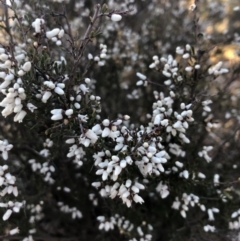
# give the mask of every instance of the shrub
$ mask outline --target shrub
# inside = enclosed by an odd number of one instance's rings
[[[69,1],[1,0],[3,13],[1,24],[2,39],[0,48],[1,132],[0,150],[2,155],[0,170],[1,201],[0,206],[2,239],[11,240],[141,240],[216,240],[233,239],[240,225],[238,160],[240,156],[239,147],[240,121],[239,106],[239,65],[225,59],[223,51],[239,44],[239,36],[235,33],[237,26],[230,24],[222,34],[218,32],[220,22],[225,23],[226,17],[239,23],[238,8],[234,4],[227,14],[223,4],[196,0],[194,4],[187,1],[117,1],[109,0],[107,4],[97,4],[93,1]],[[214,24],[211,29],[208,24],[210,18]]]

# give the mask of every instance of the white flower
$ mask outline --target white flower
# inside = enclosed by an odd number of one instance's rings
[[[184,49],[180,48],[182,47],[177,47],[176,49],[176,53],[180,55],[182,55],[184,53]]]
[[[86,137],[90,139],[92,144],[93,144],[98,140],[98,136],[95,134],[93,130],[90,129],[85,133]]]
[[[137,194],[135,194],[133,198],[133,199],[136,203],[140,203],[140,204],[144,203],[144,200],[141,198],[143,197],[141,197]]]
[[[189,177],[189,172],[186,170],[185,169],[182,173],[183,177],[186,179],[190,178]]]
[[[19,70],[17,74],[19,75],[17,76],[22,76],[26,73],[22,70]]]
[[[87,122],[88,118],[88,117],[89,116],[85,115],[78,114],[78,118],[83,122]]]
[[[60,30],[59,28],[56,28],[50,31],[48,31],[46,32],[46,36],[49,40],[50,39],[54,37],[59,34]]]
[[[111,20],[115,22],[120,21],[122,18],[122,16],[118,14],[112,14],[111,16]]]
[[[180,213],[183,218],[186,218],[186,213],[184,209],[182,209]]]
[[[102,122],[103,125],[105,126],[109,126],[110,122],[109,119],[104,119]]]
[[[122,169],[120,166],[116,166],[115,168],[114,175],[117,176],[121,173]]]
[[[186,47],[186,51],[190,51],[191,50],[191,46],[188,44],[186,44],[185,49]]]
[[[102,133],[102,136],[103,138],[109,136],[110,132],[111,132],[109,128],[107,127],[105,127]]]
[[[160,194],[162,199],[166,198],[169,194],[168,187],[167,185],[163,185],[161,181],[156,188],[156,189]]]
[[[185,69],[186,72],[191,72],[193,68],[191,66],[187,66]]]
[[[219,178],[220,178],[219,174],[215,174],[214,177],[213,181],[215,186],[218,186],[219,184]]]
[[[151,63],[149,66],[150,69],[151,67],[151,69],[156,67],[156,64],[155,63]]]
[[[175,163],[177,167],[182,168],[184,164],[178,161],[175,162]]]
[[[9,56],[7,54],[3,53],[0,55],[0,60],[3,61],[4,61],[8,60]]]
[[[164,70],[162,72],[163,75],[169,78],[170,76],[171,78],[171,73],[168,72]]]
[[[62,38],[64,35],[64,29],[61,29],[58,34],[58,38]]]
[[[71,116],[73,113],[73,109],[69,109],[65,111],[65,113],[67,116]]]
[[[173,201],[172,208],[178,210],[179,210],[181,203],[182,202],[180,202],[178,197],[177,196],[174,202]]]
[[[22,122],[23,119],[27,113],[26,111],[21,110],[21,111],[17,113],[14,117],[14,121],[16,122],[20,122],[18,123]]]
[[[54,92],[58,94],[59,95],[63,95],[64,93],[64,91],[62,90],[63,89],[57,86],[54,90]]]
[[[27,62],[22,66],[22,70],[26,72],[30,71],[31,67],[31,62],[27,61],[29,62]]]
[[[139,86],[143,85],[145,83],[141,80],[140,80],[138,81],[137,81],[136,85]]]
[[[37,18],[32,24],[32,28],[33,26],[35,28],[35,32],[38,33],[42,32],[41,31],[41,24],[42,26],[45,22],[44,19]]]
[[[35,108],[36,109],[38,108],[31,103],[27,103],[27,108],[32,112],[34,112]]]
[[[84,80],[86,84],[90,84],[91,82],[90,78],[85,78],[85,80]]]
[[[6,81],[12,81],[14,79],[14,75],[10,73],[9,75],[8,73],[4,79]]]
[[[5,221],[8,220],[12,213],[12,210],[10,209],[8,209],[5,213],[2,218],[4,222]]]
[[[204,179],[207,177],[202,173],[199,172],[198,175],[199,178]]]
[[[206,209],[205,205],[201,204],[203,205],[200,205],[200,209],[204,212],[206,211]]]
[[[148,78],[146,76],[138,72],[135,74],[142,80],[146,80]]]
[[[81,84],[79,87],[80,90],[85,94],[89,92],[89,88],[87,88],[85,84]]]
[[[63,110],[61,109],[55,109],[51,111],[52,116],[51,119],[51,120],[55,120],[54,121],[63,119],[63,115],[62,114]]]
[[[212,209],[208,209],[207,211],[210,222],[211,221],[216,220],[214,219],[213,210]]]
[[[129,120],[130,118],[130,116],[128,115],[124,115],[123,118],[125,120]]]
[[[11,229],[9,232],[9,235],[14,235],[18,233],[19,233],[19,228],[17,226],[15,229]]]
[[[210,225],[205,225],[203,228],[205,232],[210,232],[208,231],[213,232],[215,231],[215,227]]]
[[[182,58],[187,59],[191,56],[190,55],[189,53],[185,53],[182,57]]]
[[[46,103],[49,98],[51,97],[52,93],[50,91],[46,91],[43,95],[42,98],[42,102],[45,103]]]

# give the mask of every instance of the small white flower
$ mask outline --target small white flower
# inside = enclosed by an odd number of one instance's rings
[[[61,29],[58,34],[58,38],[62,38],[64,34],[64,29]]]
[[[180,55],[182,55],[184,53],[184,49],[180,48],[182,47],[177,47],[176,49],[176,53]]]
[[[136,203],[140,203],[140,204],[144,203],[144,201],[141,196],[140,196],[137,194],[135,194],[133,198],[133,199]]]
[[[51,119],[51,120],[55,120],[54,121],[63,119],[62,110],[63,109],[55,109],[51,111],[52,116]]]
[[[190,178],[189,177],[189,172],[186,170],[185,169],[182,173],[183,177],[186,179]]]
[[[32,112],[34,112],[35,108],[36,109],[38,108],[31,103],[27,103],[27,108]]]
[[[0,55],[0,60],[3,61],[4,61],[8,60],[9,56],[7,54],[3,53]]]
[[[41,31],[41,24],[42,26],[45,22],[44,19],[37,18],[32,24],[32,28],[33,26],[35,28],[35,32],[38,33],[42,32]]]
[[[186,54],[182,55],[183,60],[184,59],[188,59],[190,56],[190,54],[188,53],[184,53]]]
[[[84,80],[86,84],[90,84],[91,80],[89,78],[85,78],[85,80]]]
[[[12,210],[10,209],[8,209],[5,213],[2,218],[4,222],[5,221],[8,220],[12,213]]]
[[[22,70],[26,72],[30,71],[31,67],[31,62],[27,61],[29,62],[27,62],[22,66]]]
[[[138,77],[142,80],[146,80],[148,78],[146,76],[138,72],[136,73],[137,77]]]
[[[191,50],[191,46],[188,44],[186,44],[185,49],[186,47],[186,51],[190,51]]]
[[[155,63],[151,63],[149,66],[149,68],[153,69],[154,67],[155,69],[156,65]]]
[[[88,117],[89,116],[85,115],[78,114],[78,118],[83,122],[87,122],[88,118]]]
[[[81,84],[79,87],[80,90],[85,94],[89,92],[89,88],[87,88],[85,84]]]
[[[27,112],[22,110],[21,111],[17,113],[14,117],[14,121],[17,122],[21,123],[24,117],[26,116]]]
[[[45,103],[46,103],[49,98],[51,97],[52,93],[50,91],[46,91],[43,95],[42,98],[42,102]]]
[[[169,78],[170,76],[171,78],[171,73],[168,72],[164,70],[162,72],[163,75]]]
[[[207,211],[210,222],[211,221],[216,220],[214,219],[213,210],[212,209],[208,209]]]
[[[19,70],[17,74],[19,75],[17,76],[22,76],[26,73],[22,70],[23,69]]]
[[[199,178],[204,179],[207,177],[202,173],[199,172],[198,175]]]
[[[130,116],[128,115],[124,115],[123,118],[125,120],[129,120],[130,118]]]
[[[110,122],[109,119],[104,119],[102,122],[103,125],[105,126],[109,126]]]
[[[137,81],[136,85],[139,86],[143,85],[145,83],[141,80],[140,80],[138,81]]]
[[[205,205],[201,204],[203,205],[200,205],[200,209],[204,212],[206,211],[206,209]]]
[[[183,218],[186,218],[186,212],[183,208],[180,213]]]
[[[56,28],[50,31],[47,31],[46,33],[46,37],[49,39],[51,39],[57,35],[59,34],[60,30],[59,28]]]
[[[87,138],[88,138],[92,141],[90,142],[94,144],[98,139],[98,137],[94,132],[94,130],[93,132],[90,128],[85,134]]]
[[[17,226],[16,228],[9,231],[9,235],[14,235],[18,233],[19,233],[19,228]]]
[[[186,72],[191,72],[193,68],[191,66],[187,66],[185,69]]]
[[[115,22],[120,21],[122,18],[122,16],[118,14],[112,14],[111,16],[111,20]]]
[[[167,185],[163,185],[161,181],[158,186],[157,185],[156,189],[160,194],[162,199],[166,198],[169,194],[168,187]]]
[[[69,109],[65,111],[65,113],[67,116],[71,116],[73,113],[73,109]]]
[[[194,11],[196,8],[196,4],[191,4],[189,8],[190,11]]]
[[[62,90],[63,89],[57,86],[54,90],[54,92],[58,94],[59,95],[63,95],[64,93],[64,91]]]
[[[175,163],[177,167],[182,168],[183,167],[183,163],[182,163],[178,161],[175,162]]]
[[[107,127],[105,127],[102,133],[102,136],[103,138],[109,136],[110,132],[111,132],[109,128]]]

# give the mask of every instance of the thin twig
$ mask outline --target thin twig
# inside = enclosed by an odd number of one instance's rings
[[[90,39],[89,37],[93,27],[95,23],[99,16],[98,14],[100,10],[101,7],[100,4],[97,4],[96,7],[93,18],[92,18],[90,23],[86,31],[83,39],[79,47],[78,51],[77,51],[79,55],[76,61],[76,64],[78,64],[83,54],[85,46],[86,46]]]

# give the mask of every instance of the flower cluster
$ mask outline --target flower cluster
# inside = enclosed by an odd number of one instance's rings
[[[58,202],[58,205],[61,211],[61,212],[66,213],[70,213],[72,218],[73,219],[79,218],[78,219],[82,218],[82,213],[75,207],[70,208],[68,205],[64,205],[64,203],[60,202]]]
[[[123,235],[124,234],[130,233],[136,230],[138,235],[140,237],[139,241],[150,241],[152,240],[152,236],[151,232],[153,229],[152,225],[148,224],[144,221],[143,221],[141,226],[135,227],[133,223],[132,223],[127,219],[124,217],[122,217],[118,214],[114,214],[116,215],[109,217],[111,218],[107,218],[104,216],[98,216],[97,219],[100,223],[99,226],[99,230],[103,230],[106,232],[107,232],[114,229],[115,225]],[[132,239],[129,240],[131,241],[136,241],[139,239],[134,238]],[[144,231],[146,232],[148,233],[144,233]]]
[[[46,37],[52,41],[57,43],[55,44],[59,46],[62,44],[62,43],[60,39],[64,36],[64,29],[55,28],[55,29],[46,32]]]

